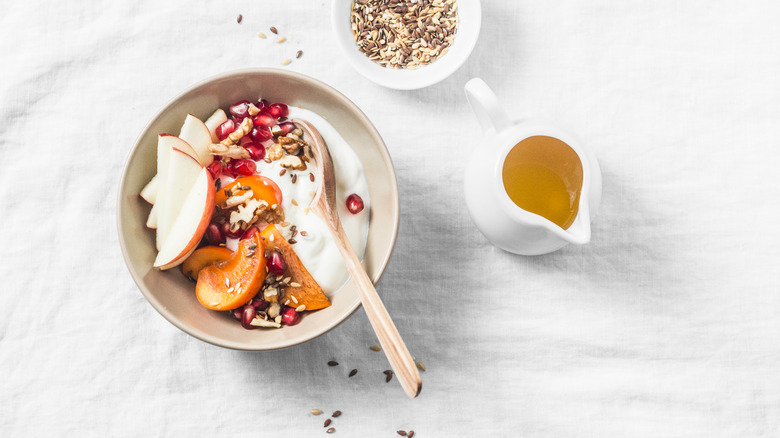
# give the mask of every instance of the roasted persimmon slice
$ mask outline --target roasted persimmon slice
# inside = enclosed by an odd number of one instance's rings
[[[196,286],[196,295],[200,303],[207,308],[215,310],[229,310],[237,308],[247,303],[255,296],[262,286],[266,273],[266,260],[264,256],[264,248],[260,234],[256,233],[250,237],[239,242],[237,251],[228,260],[203,267],[199,273]]]
[[[263,240],[265,249],[279,251],[287,266],[285,276],[291,277],[291,283],[295,283],[300,286],[285,288],[284,302],[291,307],[305,306],[305,310],[316,310],[331,306],[330,301],[321,288],[302,263],[290,244],[286,241],[274,224],[266,227],[260,234]]]
[[[197,280],[200,270],[206,266],[217,263],[223,262],[229,260],[234,253],[225,247],[217,246],[206,246],[196,250],[186,259],[182,265],[182,272],[189,278],[193,280]]]
[[[282,193],[278,185],[268,178],[260,175],[253,175],[238,178],[217,191],[215,198],[215,203],[217,206],[224,205],[227,199],[232,195],[242,195],[247,187],[253,192],[252,198],[266,201],[268,205],[281,204],[282,200]]]

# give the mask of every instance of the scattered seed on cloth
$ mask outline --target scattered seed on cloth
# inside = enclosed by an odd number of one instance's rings
[[[241,23],[243,18],[242,14],[238,14],[237,19],[237,23]]]
[[[354,370],[350,370],[352,371],[350,372],[348,377],[350,377],[350,378],[354,376],[358,373],[358,370],[356,369],[352,369]]]
[[[338,362],[334,361],[330,360],[332,361],[327,362],[327,365],[332,367],[333,366],[337,366],[338,364]]]
[[[339,410],[335,410],[337,411],[333,412],[332,417],[336,418],[337,417],[338,417],[343,413]]]

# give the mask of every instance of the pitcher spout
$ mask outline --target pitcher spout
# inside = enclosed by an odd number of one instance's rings
[[[563,236],[568,242],[576,244],[585,244],[589,242],[591,238],[591,228],[590,217],[587,205],[581,203],[580,206],[577,217],[570,227],[566,229]]]

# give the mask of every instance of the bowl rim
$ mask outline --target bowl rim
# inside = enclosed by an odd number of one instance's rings
[[[331,25],[333,34],[337,44],[351,66],[364,77],[377,84],[389,88],[399,90],[416,90],[436,84],[446,79],[456,72],[469,58],[479,39],[482,22],[482,8],[480,0],[463,0],[479,12],[469,17],[467,24],[473,31],[473,37],[465,41],[466,46],[461,55],[449,63],[445,64],[447,68],[440,71],[435,75],[423,76],[419,73],[427,68],[432,67],[435,63],[414,70],[382,68],[382,72],[387,71],[394,79],[388,79],[376,74],[374,67],[378,65],[357,50],[354,44],[346,44],[343,37],[338,36],[346,33],[350,36],[349,40],[354,42],[349,27],[340,25],[340,21],[344,18],[339,11],[344,3],[352,4],[354,0],[331,0]]]
[[[214,75],[190,85],[174,97],[146,123],[125,158],[117,192],[116,221],[118,240],[125,264],[139,290],[152,307],[169,322],[182,331],[195,338],[210,344],[228,349],[244,351],[268,351],[288,348],[308,342],[330,331],[348,319],[362,304],[360,298],[350,305],[342,315],[300,339],[289,342],[282,342],[270,347],[259,345],[249,345],[239,342],[222,340],[190,329],[173,316],[172,312],[162,305],[146,287],[141,274],[137,272],[131,261],[127,248],[125,237],[122,232],[124,206],[122,198],[129,174],[129,163],[140,146],[141,140],[157,120],[190,93],[213,82],[248,74],[278,74],[319,87],[325,90],[356,114],[358,118],[370,128],[368,133],[379,147],[379,152],[390,168],[390,185],[394,200],[392,208],[396,213],[392,226],[389,247],[376,267],[376,275],[368,275],[375,285],[384,273],[395,249],[400,223],[400,201],[396,170],[386,144],[375,126],[362,110],[351,100],[338,90],[322,81],[301,73],[275,68],[244,68],[229,71]]]

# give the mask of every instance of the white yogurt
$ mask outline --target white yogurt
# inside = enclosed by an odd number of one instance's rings
[[[319,217],[307,209],[316,192],[318,180],[312,182],[309,176],[310,172],[316,176],[315,164],[309,162],[306,171],[287,170],[283,176],[279,175],[282,168],[276,160],[270,164],[260,160],[257,164],[258,173],[273,180],[280,188],[283,194],[282,206],[285,212],[285,221],[289,223],[288,227],[277,226],[286,239],[291,237],[290,227],[295,225],[298,231],[293,248],[306,268],[329,297],[344,284],[349,275],[340,253],[327,227]],[[315,126],[327,144],[333,161],[336,181],[336,198],[338,206],[338,213],[345,231],[357,255],[362,258],[365,251],[369,219],[369,194],[362,164],[352,149],[335,129],[321,117],[308,110],[290,106],[289,119],[297,118],[308,121]],[[359,195],[364,203],[364,208],[359,214],[351,214],[346,207],[346,198],[353,193]],[[291,174],[297,174],[296,184],[292,183]],[[301,235],[301,231],[306,231],[306,236]],[[228,242],[229,247],[235,242]]]

